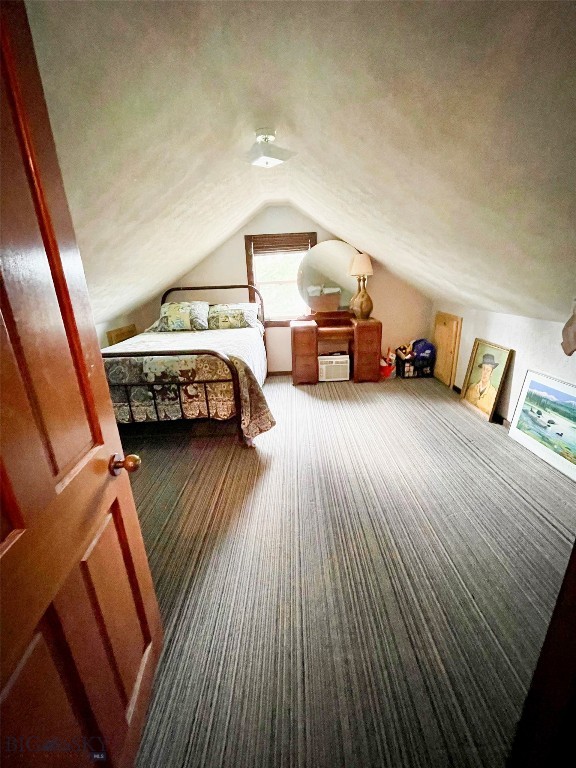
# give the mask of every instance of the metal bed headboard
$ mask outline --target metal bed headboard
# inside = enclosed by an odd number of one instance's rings
[[[200,291],[222,289],[234,289],[245,288],[249,290],[249,296],[252,291],[258,298],[259,309],[258,312],[259,318],[263,324],[264,322],[264,305],[262,296],[259,290],[254,285],[248,284],[236,284],[232,285],[227,285],[193,286],[195,287],[187,286],[171,287],[164,292],[161,299],[161,304],[165,303],[168,296],[173,292],[186,291]]]

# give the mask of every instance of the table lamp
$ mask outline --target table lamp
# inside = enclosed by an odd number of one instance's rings
[[[349,307],[350,309],[358,319],[369,319],[373,307],[373,303],[366,289],[366,281],[368,276],[373,274],[373,270],[370,257],[367,253],[357,253],[354,257],[350,269],[350,275],[357,277],[358,285],[358,291],[351,300]]]

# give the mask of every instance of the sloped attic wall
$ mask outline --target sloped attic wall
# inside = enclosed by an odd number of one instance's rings
[[[266,204],[289,202],[338,237],[366,251],[393,272],[432,297],[489,310],[557,321],[564,320],[574,292],[576,129],[574,101],[576,46],[575,3],[365,2],[76,2],[35,0],[27,5],[65,184],[87,276],[96,322],[103,322],[144,303],[223,243]],[[280,143],[298,153],[287,165],[271,172],[250,167],[242,159],[260,125],[274,126]]]
[[[197,286],[230,283],[246,283],[246,269],[244,235],[304,231],[316,231],[319,242],[335,237],[304,214],[291,207],[292,206],[267,206],[217,249],[182,277],[177,284]],[[374,276],[369,279],[368,289],[374,304],[373,316],[383,322],[383,350],[393,348],[412,339],[426,336],[431,322],[432,302],[414,287],[392,274],[381,265],[375,264]],[[158,317],[161,298],[160,291],[154,299],[133,311],[96,326],[101,346],[107,346],[105,331],[133,322],[139,333]],[[268,328],[266,334],[268,358],[268,368],[270,372],[285,372],[291,370],[291,349],[290,328]],[[226,291],[219,294],[213,291],[205,295],[198,293],[196,297],[214,301],[246,301],[246,291]]]

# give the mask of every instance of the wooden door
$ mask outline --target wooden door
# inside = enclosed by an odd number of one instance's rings
[[[436,348],[436,361],[433,375],[448,387],[453,387],[456,373],[462,319],[456,316],[438,311],[436,316],[433,342]]]
[[[23,3],[2,3],[2,165],[1,214],[2,227],[1,340],[2,542],[0,546],[2,643],[1,666],[2,764],[71,766],[132,765],[146,711],[161,642],[160,619],[127,472],[114,476],[108,470],[110,455],[122,452],[97,342],[83,272],[67,206]]]

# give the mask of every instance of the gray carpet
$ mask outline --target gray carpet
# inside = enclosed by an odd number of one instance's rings
[[[144,466],[134,478],[134,490],[165,627],[165,645],[137,767],[260,768],[447,768],[500,768],[504,763],[568,559],[576,527],[576,485],[509,438],[504,427],[488,424],[460,403],[457,396],[434,380],[396,380],[373,384],[331,383],[294,388],[285,377],[267,381],[264,391],[279,425],[257,439],[255,451],[240,447],[227,425],[155,424],[123,432],[125,450],[140,453]]]

